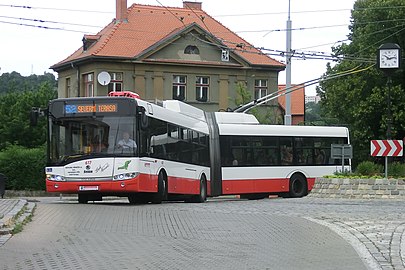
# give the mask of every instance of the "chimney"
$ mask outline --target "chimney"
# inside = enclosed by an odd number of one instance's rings
[[[116,16],[115,21],[116,23],[123,22],[128,22],[127,13],[127,0],[116,0]]]
[[[192,9],[202,10],[202,2],[195,2],[187,1],[183,1],[183,8]]]

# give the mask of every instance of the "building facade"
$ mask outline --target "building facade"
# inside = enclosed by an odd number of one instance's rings
[[[58,73],[58,97],[104,96],[113,91],[132,91],[138,93],[143,100],[155,100],[178,99],[207,111],[217,111],[235,107],[238,86],[246,89],[253,99],[278,91],[278,73],[284,69],[285,65],[267,56],[231,31],[202,10],[202,2],[183,2],[183,8],[142,5],[134,4],[128,8],[126,0],[116,0],[117,11],[116,18],[96,35],[84,35],[83,46],[67,58],[50,67]],[[277,99],[268,104],[275,106]]]

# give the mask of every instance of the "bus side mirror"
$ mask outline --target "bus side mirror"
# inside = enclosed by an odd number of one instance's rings
[[[41,117],[46,116],[47,112],[47,109],[43,109],[35,107],[32,107],[31,111],[30,112],[29,119],[30,117],[30,125],[32,126],[36,126],[38,122],[38,118]]]
[[[143,131],[149,127],[149,117],[147,116],[145,108],[141,107],[138,107],[138,112],[140,116],[139,115],[140,126]]]
[[[36,126],[38,121],[39,113],[39,108],[37,108],[33,107],[30,112],[30,116],[29,114],[30,120],[30,125],[32,126]]]

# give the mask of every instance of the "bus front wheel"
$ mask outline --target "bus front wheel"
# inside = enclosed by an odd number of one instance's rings
[[[164,172],[162,171],[160,171],[158,177],[158,191],[157,193],[153,195],[153,197],[151,201],[154,204],[160,204],[162,201],[167,199],[168,190],[167,183],[167,178]]]
[[[141,193],[133,193],[128,196],[129,203],[132,204],[147,204],[148,202],[148,198],[147,194]]]
[[[78,202],[81,204],[87,204],[89,200],[88,195],[86,194],[78,194]]]
[[[206,201],[207,197],[207,184],[205,175],[202,175],[200,179],[200,189],[199,194],[192,197],[188,200],[186,200],[187,202],[202,203]]]
[[[308,192],[307,183],[306,177],[299,173],[296,173],[291,176],[289,183],[289,190],[288,197],[295,198],[302,197],[306,195],[307,195]]]

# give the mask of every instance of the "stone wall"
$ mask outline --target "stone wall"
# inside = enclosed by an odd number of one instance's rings
[[[405,179],[360,179],[338,178],[317,178],[313,189],[308,196],[315,197],[337,198],[381,199],[405,199]]]

